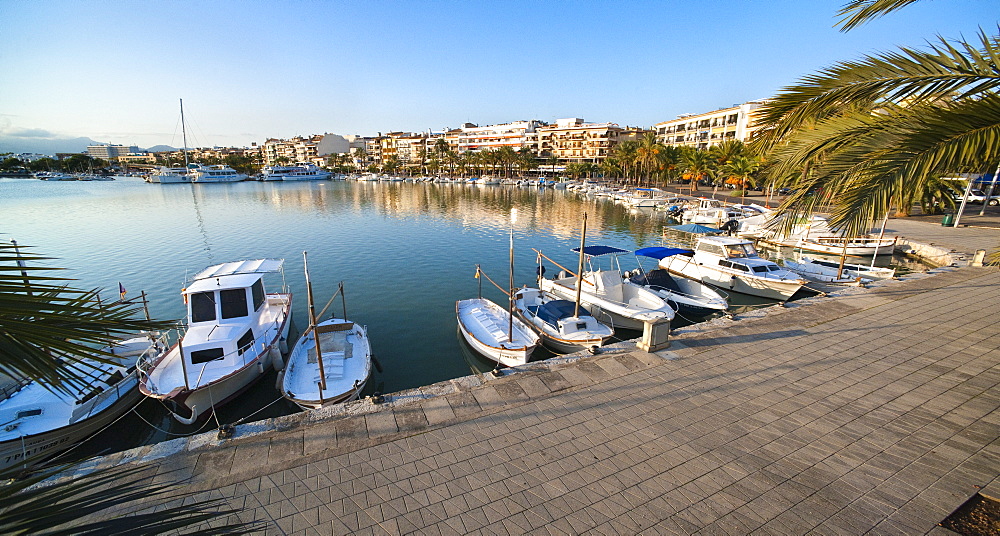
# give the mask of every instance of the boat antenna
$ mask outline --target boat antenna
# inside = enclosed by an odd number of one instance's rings
[[[309,312],[310,328],[314,339],[320,378],[319,384],[320,388],[320,398],[322,399],[323,392],[326,388],[326,380],[320,344],[320,338],[316,329],[317,324],[315,312],[313,294],[311,282],[309,274],[307,259],[307,252],[303,251],[304,270],[307,288],[307,296]]]
[[[510,216],[509,267],[509,273],[508,314],[509,321],[508,332],[508,340],[513,344],[514,339],[513,334],[513,329],[514,277],[514,245],[513,236],[514,226],[516,222],[518,212],[516,207],[511,209]]]
[[[182,150],[184,158],[185,170],[187,170],[189,165],[187,149],[186,132],[184,116],[183,105],[183,99],[179,99],[180,101],[180,108],[182,128],[182,137],[183,143]]]
[[[584,253],[587,222],[587,213],[584,211],[583,218],[579,258],[576,286],[576,296],[574,314],[575,318],[579,318],[579,314],[582,286],[582,275],[584,267]]]

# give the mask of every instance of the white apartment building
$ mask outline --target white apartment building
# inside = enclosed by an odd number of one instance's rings
[[[759,129],[757,110],[765,104],[767,100],[755,100],[739,105],[699,114],[684,114],[673,120],[659,123],[654,126],[658,140],[665,145],[688,146],[704,149],[728,140],[748,141],[755,131]]]
[[[472,152],[479,152],[485,150],[494,150],[503,147],[509,147],[516,150],[529,145],[529,140],[542,122],[535,120],[528,120],[480,127],[472,124],[466,124],[460,128],[448,131],[444,136],[452,150],[459,153]]]
[[[143,152],[136,146],[128,146],[108,144],[101,144],[103,145],[87,146],[87,155],[93,158],[99,158],[106,161],[116,161],[120,155],[137,154]]]

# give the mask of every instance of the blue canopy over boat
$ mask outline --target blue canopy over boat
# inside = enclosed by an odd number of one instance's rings
[[[672,256],[681,254],[686,255],[694,254],[692,250],[680,248],[656,247],[647,247],[635,251],[636,256],[637,255],[649,257],[656,259],[661,259]]]
[[[720,233],[724,232],[722,230],[697,224],[683,224],[685,225],[671,226],[669,227],[670,229],[688,233],[699,234]]]
[[[576,306],[575,302],[566,300],[551,300],[538,307],[536,313],[538,317],[549,324],[556,325],[557,321],[565,318],[574,317],[574,314]],[[585,315],[590,316],[590,314],[585,308],[581,306],[580,311],[581,316]]]
[[[592,246],[588,246],[584,247],[583,252],[586,255],[594,257],[610,254],[621,254],[628,253],[628,251],[613,247],[607,246],[596,245]],[[581,248],[573,248],[572,252],[579,252]]]

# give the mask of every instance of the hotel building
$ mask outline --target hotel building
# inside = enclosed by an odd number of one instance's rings
[[[686,146],[704,149],[728,140],[748,141],[759,127],[759,110],[767,100],[758,100],[731,107],[699,114],[684,114],[673,120],[659,123],[654,126],[658,140],[665,145]]]
[[[613,123],[587,123],[581,118],[558,119],[556,125],[539,126],[535,132],[535,151],[543,159],[552,156],[557,157],[562,164],[590,162],[588,163],[598,163],[608,156],[616,145],[622,141],[639,139],[645,130],[637,127],[622,127]]]

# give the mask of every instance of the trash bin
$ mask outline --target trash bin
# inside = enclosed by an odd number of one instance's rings
[[[943,226],[952,226],[954,223],[954,214],[950,213],[946,213],[943,217],[941,224]]]

